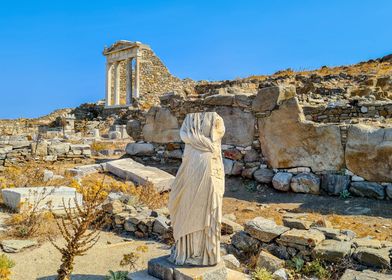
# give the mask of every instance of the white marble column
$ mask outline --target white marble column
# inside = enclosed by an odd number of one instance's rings
[[[118,106],[119,104],[120,106],[120,63],[118,60],[116,63],[115,61],[114,72],[114,105]]]
[[[140,59],[138,55],[135,58],[135,77],[134,86],[133,97],[135,98],[139,98],[139,86],[140,86],[139,82],[140,68],[139,61]]]
[[[111,106],[111,102],[112,86],[112,74],[113,64],[109,63],[106,63],[106,96],[105,105],[108,106],[106,107]]]
[[[130,104],[132,104],[132,58],[131,58],[127,61],[126,72],[126,101],[127,105]]]

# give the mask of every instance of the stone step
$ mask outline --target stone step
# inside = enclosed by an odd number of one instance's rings
[[[164,171],[154,167],[146,166],[128,158],[129,159],[123,159],[111,161],[106,163],[106,169],[111,173],[125,180],[129,180],[137,184],[144,185],[150,183],[160,192],[171,190],[170,189],[175,177],[172,175]]]

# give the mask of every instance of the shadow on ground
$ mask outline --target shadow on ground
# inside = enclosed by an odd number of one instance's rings
[[[269,186],[262,186],[256,191],[254,186],[252,186],[253,182],[237,177],[226,178],[226,186],[225,197],[235,198],[242,200],[256,202],[264,204],[296,204],[295,212],[316,212],[322,214],[357,215],[361,215],[388,218],[392,218],[392,201],[370,199],[358,197],[351,197],[348,199],[340,199],[342,198],[326,195],[320,195],[302,194],[290,192],[280,192]]]
[[[73,275],[71,276],[71,280],[105,280],[106,278],[105,276],[99,275],[94,275],[80,274],[76,274],[78,275]],[[55,276],[49,276],[37,278],[37,280],[55,280],[57,276],[58,275],[53,275]]]

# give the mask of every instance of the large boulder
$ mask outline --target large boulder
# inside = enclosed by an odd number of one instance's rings
[[[156,107],[152,107],[149,111],[146,116],[146,123],[142,130],[145,141],[150,142],[161,143],[180,142],[179,126],[177,118],[171,114],[170,110],[166,108]]]
[[[289,191],[290,187],[290,183],[293,176],[293,174],[288,172],[280,172],[276,173],[272,180],[272,184],[274,188],[280,191]]]
[[[342,175],[336,174],[326,173],[328,174],[323,174],[321,177],[321,188],[328,193],[331,194],[335,195],[339,195],[342,191],[347,190],[350,183],[350,177],[346,175]]]
[[[296,93],[295,86],[291,85],[282,85],[278,86],[267,87],[260,89],[252,103],[252,107],[253,111],[259,112],[272,111],[276,106],[280,105],[282,101],[291,98],[295,97]]]
[[[345,155],[347,168],[357,175],[362,177],[369,181],[382,182],[388,182],[392,181],[392,128],[379,128],[361,124],[349,126]]]
[[[270,165],[274,168],[290,168],[300,166],[310,167],[315,172],[327,170],[340,170],[344,163],[344,156],[343,147],[341,143],[341,134],[338,125],[322,124],[306,121],[302,110],[296,98],[292,98],[282,102],[278,109],[271,112],[270,116],[264,118],[260,118],[258,122],[260,143],[263,153]]]
[[[240,146],[250,146],[254,140],[255,118],[250,112],[245,112],[237,107],[217,107],[216,112],[223,118],[226,130],[222,142],[224,144]]]

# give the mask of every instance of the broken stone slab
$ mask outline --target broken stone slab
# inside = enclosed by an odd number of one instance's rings
[[[272,273],[273,273],[277,270],[284,267],[285,265],[285,261],[267,252],[262,250],[263,251],[260,251],[257,262],[257,267],[265,268],[267,270]]]
[[[185,266],[178,266],[172,263],[168,260],[169,256],[157,257],[159,258],[151,259],[148,263],[148,274],[159,279],[164,280],[201,280],[199,279],[208,280],[227,280],[228,273],[223,261],[220,263],[214,266],[197,267]]]
[[[372,271],[368,270],[360,271],[356,271],[349,269],[347,269],[340,279],[341,280],[388,280],[392,279],[392,275],[390,274],[385,274]]]
[[[381,241],[380,241],[376,239],[364,238],[355,238],[353,241],[354,246],[357,247],[364,247],[378,249],[382,248],[382,246]]]
[[[310,229],[310,227],[312,224],[313,223],[309,221],[292,218],[283,218],[283,225],[289,228],[303,229],[304,230]]]
[[[146,166],[135,161],[131,159],[122,159],[111,161],[106,163],[106,169],[111,173],[123,179],[132,181],[137,184],[142,185],[151,184],[157,191],[161,192],[170,190],[170,189],[175,177],[172,175],[164,171],[154,167]]]
[[[277,239],[278,243],[283,245],[296,248],[295,244],[296,245],[300,245],[300,246],[313,248],[314,247],[320,243],[325,239],[325,237],[323,233],[317,230],[312,229],[308,230],[304,230],[292,229],[282,234],[278,240]]]
[[[228,254],[223,256],[222,257],[223,262],[224,260],[225,265],[227,268],[236,270],[240,268],[241,266],[241,265],[238,259],[232,254]]]
[[[234,95],[230,94],[214,94],[216,95],[212,95],[205,98],[203,103],[206,105],[215,105],[226,106],[230,106],[233,104],[234,100]]]
[[[389,268],[390,266],[389,248],[378,249],[362,247],[360,247],[355,250],[354,254],[354,258],[360,263],[364,265],[373,267],[378,268]]]
[[[143,156],[152,155],[154,152],[154,147],[152,144],[148,143],[129,143],[128,145],[127,143],[126,150],[125,148],[126,153],[132,156],[136,155],[139,156]]]
[[[287,99],[292,98],[296,95],[296,91],[295,86],[289,85],[285,86],[281,85],[279,86],[275,86],[262,88],[257,94],[253,101],[252,106],[253,111],[259,112],[272,111],[276,107],[282,103],[282,101]]]
[[[349,241],[353,239],[355,237],[347,232],[346,234],[345,231],[342,231],[338,229],[330,228],[326,227],[322,227],[316,226],[317,227],[312,227],[322,232],[325,235],[326,239],[330,239],[338,241]]]
[[[234,233],[235,232],[240,231],[244,229],[243,226],[235,222],[224,217],[222,217],[222,221],[221,226],[222,224],[221,231],[222,235],[229,235]]]
[[[252,220],[248,221],[245,225],[245,231],[248,233],[253,237],[263,242],[269,242],[276,238],[282,234],[290,230],[290,228],[283,226],[277,225],[274,221],[270,220],[261,217],[257,217]]]
[[[90,165],[78,166],[73,168],[67,169],[67,173],[73,176],[81,178],[91,174],[104,171],[103,165],[101,164],[92,164]]]
[[[1,246],[4,252],[9,253],[17,253],[27,248],[35,246],[38,244],[37,241],[33,240],[4,240],[2,241],[1,242]]]
[[[383,186],[377,183],[371,182],[352,182],[350,186],[350,187],[349,191],[356,196],[373,198],[381,200],[385,198],[385,194]]]
[[[65,187],[66,186],[57,187],[49,186],[47,187],[41,187],[19,188],[3,189],[2,194],[3,200],[5,205],[15,211],[19,212],[24,209],[30,205],[35,205],[33,204],[40,200],[37,210],[48,210],[50,205],[53,210],[64,210],[64,202],[67,207],[75,208],[77,203],[82,206],[83,200],[81,193],[77,193],[75,188]]]
[[[248,234],[244,231],[239,231],[233,235],[231,239],[231,243],[235,248],[244,252],[245,253],[255,253],[257,252],[260,245],[260,241],[254,238]]]
[[[337,262],[345,257],[350,255],[351,253],[351,247],[352,243],[350,242],[331,240],[324,240],[314,248],[313,253],[316,258],[320,258],[320,259],[332,262]]]

